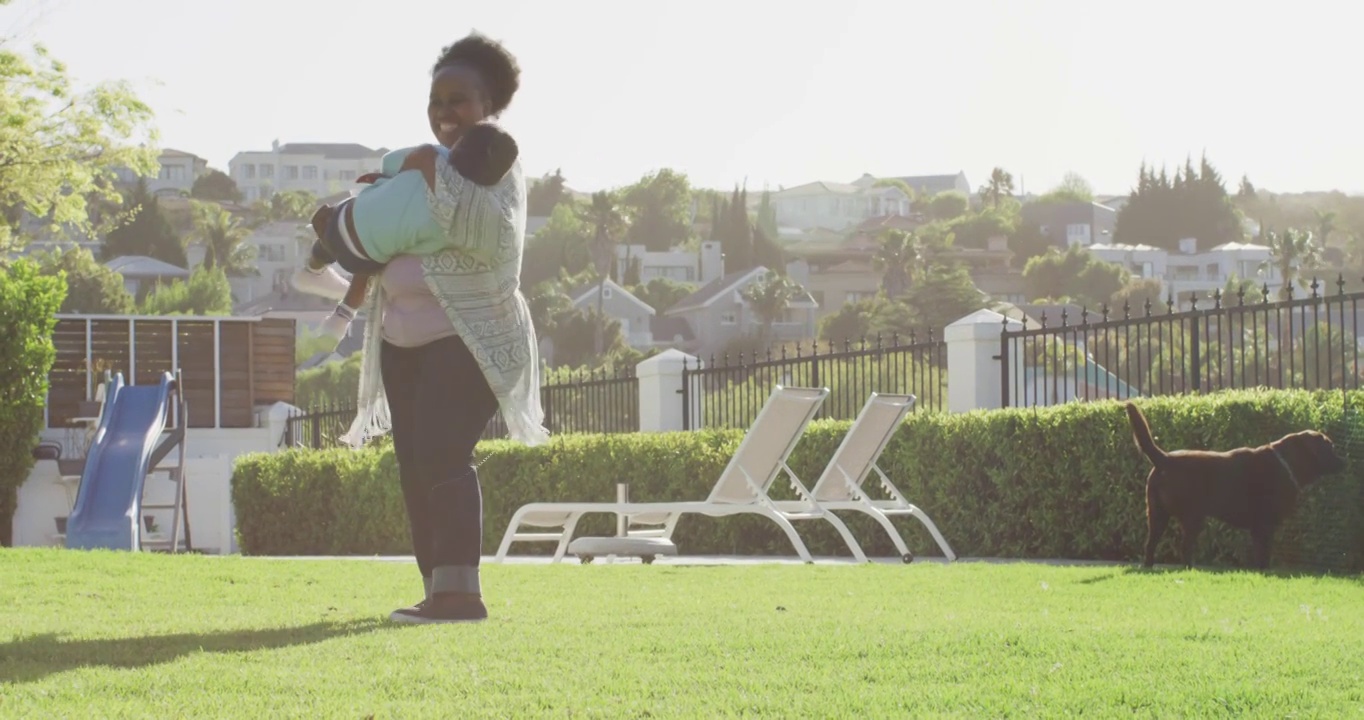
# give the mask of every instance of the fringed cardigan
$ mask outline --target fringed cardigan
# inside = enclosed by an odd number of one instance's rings
[[[437,159],[434,187],[428,190],[427,203],[432,221],[449,234],[450,248],[422,257],[426,282],[480,367],[500,405],[500,411],[512,439],[532,446],[549,440],[540,399],[539,356],[529,308],[519,286],[527,213],[527,190],[519,161],[498,185],[482,187],[458,174],[442,155]],[[391,419],[379,364],[385,298],[381,283],[372,282],[368,301],[358,399],[358,414],[343,440],[355,449],[391,430]]]

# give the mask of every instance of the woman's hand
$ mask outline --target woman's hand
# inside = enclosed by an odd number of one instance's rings
[[[438,154],[434,146],[427,144],[416,148],[405,157],[399,172],[415,169],[421,171],[429,190],[434,191],[435,177],[434,179],[435,164]]]

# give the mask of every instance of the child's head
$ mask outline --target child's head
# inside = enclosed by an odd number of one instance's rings
[[[444,49],[432,70],[432,80],[428,108],[428,116],[433,134],[444,147],[452,147],[466,131],[482,120],[498,116],[509,104],[519,88],[520,68],[515,58],[499,43],[475,32]]]

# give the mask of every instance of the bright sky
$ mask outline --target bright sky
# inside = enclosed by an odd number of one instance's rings
[[[481,3],[425,0],[16,0],[0,12],[0,32],[46,44],[82,83],[118,77],[134,81],[157,112],[163,145],[199,154],[221,170],[238,150],[268,149],[271,142],[354,142],[391,148],[430,141],[424,112],[431,65],[442,47],[474,27],[505,42],[524,66],[523,87],[503,119],[521,144],[524,167],[535,176],[561,166],[570,186],[583,191],[625,184],[660,166],[681,169],[699,186],[728,188],[746,178],[750,189],[825,180],[848,182],[861,175],[964,173],[977,188],[996,164],[1005,167],[1030,191],[1043,193],[1073,169],[1105,194],[1129,191],[1141,162],[1178,164],[1206,150],[1232,186],[1244,171],[1261,188],[1287,192],[1336,189],[1364,193],[1364,109],[1353,104],[1363,6],[1343,0],[1304,0],[1295,4],[1225,0],[843,0],[818,3],[795,0],[490,0]]]

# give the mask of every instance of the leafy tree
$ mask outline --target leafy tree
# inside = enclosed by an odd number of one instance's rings
[[[1020,221],[1015,230],[1008,235],[1008,245],[1014,254],[1013,262],[1017,265],[1025,266],[1030,259],[1041,256],[1055,246],[1051,238],[1042,233],[1040,227],[1036,224]]]
[[[1041,202],[1091,202],[1095,199],[1092,185],[1085,178],[1074,172],[1067,172],[1059,184],[1040,199]]]
[[[786,277],[770,269],[764,276],[745,287],[740,292],[741,297],[747,302],[761,323],[759,342],[764,347],[771,338],[773,325],[777,321],[781,319],[790,301],[798,296],[801,290],[800,286]]]
[[[918,236],[896,229],[891,229],[884,232],[881,237],[881,244],[873,256],[873,267],[882,273],[882,289],[888,298],[893,299],[899,298],[909,287],[911,275],[922,262],[922,243]]]
[[[235,181],[227,174],[215,169],[211,169],[195,179],[190,192],[192,198],[203,200],[212,200],[228,202],[238,202],[242,201],[242,195]]]
[[[1138,184],[1127,204],[1118,212],[1114,236],[1114,242],[1125,244],[1146,244],[1174,251],[1182,238],[1196,238],[1201,249],[1243,239],[1242,227],[1236,208],[1227,193],[1220,175],[1205,157],[1200,168],[1194,168],[1191,160],[1171,178],[1163,168],[1157,173],[1143,164],[1139,172]]]
[[[760,225],[756,223],[751,226],[751,234],[755,265],[762,265],[782,275],[786,275],[786,254],[778,243],[762,229]]]
[[[232,297],[230,285],[226,275],[221,267],[211,267],[206,264],[195,268],[186,281],[177,280],[165,285],[158,285],[141,301],[141,313],[149,315],[230,315],[232,311]]]
[[[597,277],[597,315],[604,318],[604,284],[615,264],[615,249],[618,242],[627,232],[627,222],[622,212],[618,195],[611,191],[602,190],[594,193],[584,218],[594,231],[590,252]],[[607,323],[596,323],[595,355],[600,356],[605,348]]]
[[[631,293],[653,308],[657,313],[661,314],[686,297],[695,292],[696,288],[693,284],[680,282],[669,278],[658,277],[652,279],[646,284],[634,286],[630,288]]]
[[[1127,308],[1130,315],[1134,317],[1143,315],[1148,302],[1153,310],[1164,307],[1163,283],[1157,278],[1142,278],[1129,282],[1112,295],[1108,303],[1110,310],[1110,318],[1117,319],[1122,317],[1123,307]]]
[[[592,264],[589,249],[594,230],[585,219],[585,214],[570,201],[564,201],[555,206],[546,222],[527,243],[523,258],[521,282],[523,286],[533,287],[545,281],[554,279],[562,268],[570,274],[579,274]]]
[[[1270,250],[1270,259],[1262,264],[1261,271],[1276,267],[1284,284],[1280,290],[1280,297],[1287,300],[1291,294],[1291,288],[1295,285],[1304,289],[1308,286],[1303,276],[1304,269],[1310,271],[1319,267],[1321,263],[1322,249],[1315,241],[1310,232],[1300,232],[1292,227],[1280,234],[1270,230],[1264,233]]]
[[[1130,272],[1118,264],[1098,260],[1087,250],[1080,246],[1073,246],[1063,253],[1053,248],[1044,255],[1030,259],[1024,269],[1023,278],[1030,295],[1035,298],[1050,298],[1069,297],[1081,304],[1091,308],[1097,308],[1106,303],[1128,283]]]
[[[193,201],[194,229],[191,234],[192,239],[203,244],[205,248],[204,267],[211,269],[220,267],[227,275],[238,277],[256,274],[255,259],[256,253],[255,248],[244,243],[252,232],[242,222],[219,204],[211,202]]]
[[[774,242],[779,236],[780,231],[778,225],[775,207],[771,201],[771,193],[765,188],[760,199],[756,222],[756,229],[761,231],[764,237]],[[757,234],[755,230],[755,243]]]
[[[26,479],[33,465],[32,450],[36,445],[42,425],[50,370],[55,359],[55,350],[52,339],[58,309],[62,303],[65,289],[60,278],[40,273],[36,263],[26,258],[0,268],[0,330],[6,342],[0,345],[0,366],[6,369],[0,376],[0,545],[10,545],[12,536],[12,519],[17,506],[17,489]]]
[[[527,212],[528,216],[543,217],[549,216],[564,198],[566,190],[565,179],[562,175],[561,170],[556,169],[552,176],[547,176],[536,183],[528,190],[527,199]]]
[[[691,193],[690,182],[685,174],[666,168],[645,176],[619,193],[619,204],[629,224],[623,240],[628,244],[643,245],[649,251],[661,252],[686,242],[691,236]]]
[[[965,215],[969,208],[969,199],[962,193],[958,191],[947,191],[933,196],[929,209],[930,214],[935,220],[949,221]]]
[[[547,333],[554,345],[554,366],[596,367],[608,360],[610,355],[624,352],[626,346],[619,322],[603,315],[594,308],[583,310],[574,310],[559,315]]]
[[[975,286],[965,266],[959,263],[933,265],[918,282],[913,285],[905,297],[905,303],[916,311],[918,321],[923,326],[940,330],[948,324],[987,306],[988,302],[987,296]],[[878,330],[873,322],[873,331]]]
[[[0,46],[0,151],[0,207],[8,221],[0,224],[0,257],[17,245],[19,223],[25,214],[44,221],[53,233],[69,227],[79,235],[92,236],[109,231],[93,222],[87,206],[96,198],[118,205],[122,199],[117,182],[120,171],[142,176],[153,174],[157,167],[156,133],[151,108],[135,96],[127,82],[104,82],[83,91],[74,88],[64,66],[39,45],[29,56]]]
[[[295,220],[309,220],[320,204],[319,198],[307,190],[287,190],[272,194],[256,202],[252,207],[252,224],[257,225],[271,222]]]
[[[148,190],[145,180],[139,178],[128,198],[125,208],[130,221],[115,228],[105,237],[101,249],[101,260],[106,262],[119,256],[142,256],[151,257],[181,268],[188,266],[184,244],[172,228],[158,201]]]
[[[980,193],[982,200],[990,206],[997,208],[1004,199],[1012,197],[1015,189],[1012,175],[1000,167],[996,167],[992,170],[989,181],[981,188]]]
[[[135,310],[134,299],[126,288],[123,276],[98,262],[90,252],[82,247],[73,247],[65,250],[37,254],[35,258],[43,275],[64,277],[66,291],[59,312],[77,314],[109,314],[113,315],[132,314]]]

